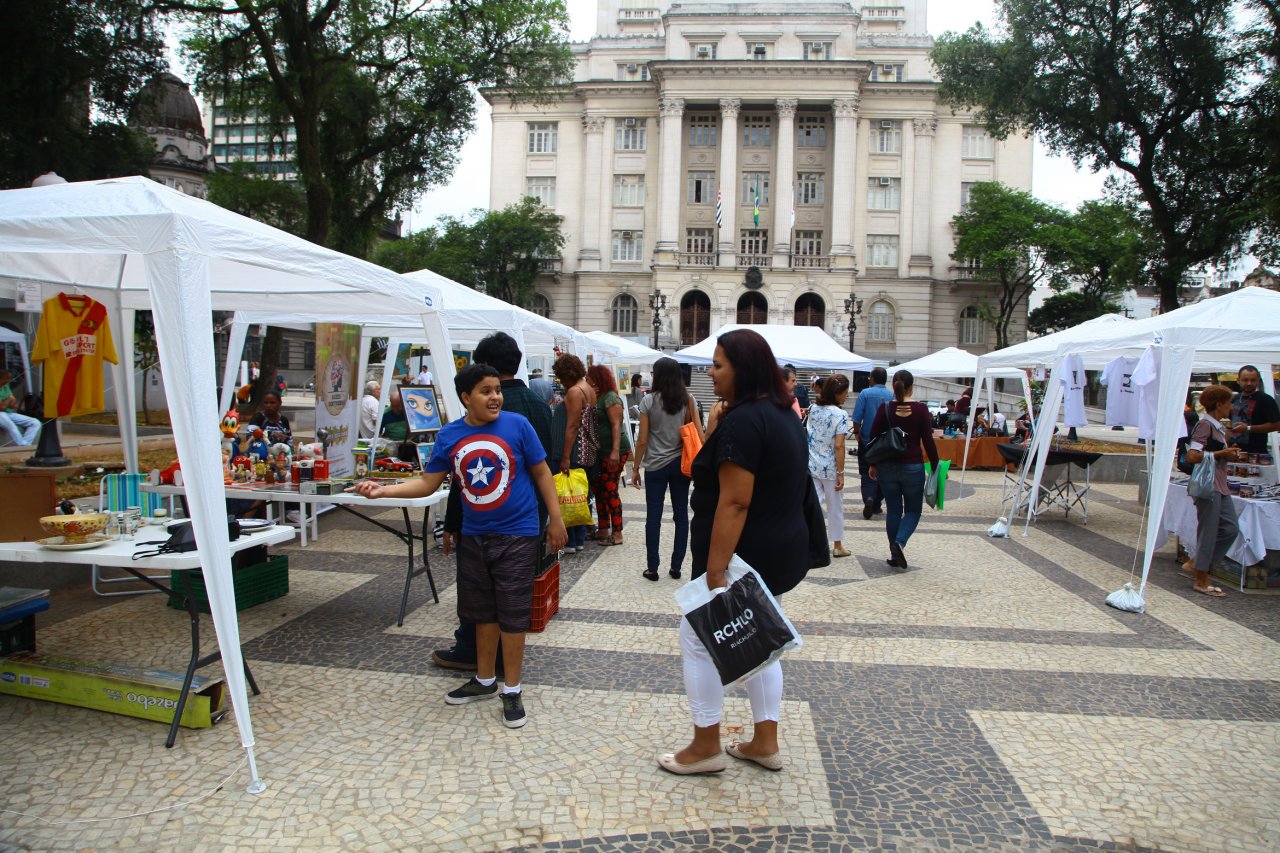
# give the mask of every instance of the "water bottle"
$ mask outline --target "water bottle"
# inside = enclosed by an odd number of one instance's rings
[[[107,524],[104,533],[105,537],[111,540],[115,540],[120,537],[121,529],[119,514],[111,511],[108,515]]]

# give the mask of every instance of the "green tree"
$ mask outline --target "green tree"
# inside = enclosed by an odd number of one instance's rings
[[[246,161],[235,161],[227,170],[213,173],[208,176],[209,200],[227,209],[301,237],[305,230],[306,209],[303,195],[296,185],[275,179],[257,172],[253,164]]]
[[[71,181],[145,173],[154,157],[154,147],[144,134],[126,127],[124,121],[135,96],[148,79],[166,69],[163,38],[146,0],[17,0],[0,4],[0,32],[11,33],[0,60],[0,188],[26,187],[37,175],[52,170]]]
[[[1192,2],[1178,0],[998,0],[1004,31],[994,34],[977,25],[964,34],[942,35],[931,54],[940,78],[939,97],[952,105],[974,108],[991,133],[1002,138],[1015,131],[1035,132],[1051,149],[1095,170],[1113,168],[1122,172],[1142,202],[1160,250],[1149,270],[1165,311],[1177,307],[1179,286],[1187,270],[1236,254],[1262,217],[1260,155],[1276,147],[1274,98],[1259,97],[1259,51],[1265,28],[1251,29],[1237,21],[1235,0]],[[1274,0],[1252,0],[1274,12]]]
[[[453,171],[459,146],[474,127],[476,87],[497,87],[520,99],[547,99],[573,66],[565,39],[568,21],[563,0],[440,0],[434,3],[407,3],[389,0],[155,0],[159,7],[174,11],[193,24],[183,47],[197,68],[197,86],[202,92],[223,98],[230,112],[256,115],[280,134],[287,123],[295,129],[297,172],[306,202],[306,238],[353,255],[367,257],[378,229],[392,211],[409,207],[424,190],[446,181]]]
[[[148,401],[148,392],[150,373],[160,365],[152,312],[148,310],[136,311],[134,326],[134,370],[141,375],[141,402],[145,425],[151,425],[150,412]]]
[[[996,310],[991,312],[991,320],[995,326],[998,349],[1009,345],[1009,328],[1017,312],[1025,309],[1027,299],[1036,286],[1058,284],[1062,278],[1061,268],[1050,259],[1063,255],[1062,239],[1067,231],[1068,214],[1061,209],[1037,200],[1028,193],[1012,189],[995,182],[979,182],[972,188],[969,205],[951,220],[957,240],[951,257],[961,264],[975,268],[974,280],[991,282],[996,292]]]
[[[528,307],[543,259],[558,257],[564,245],[564,237],[560,230],[561,217],[543,208],[535,198],[526,198],[499,211],[473,211],[471,222],[453,217],[442,217],[435,226],[379,249],[375,261],[398,272],[407,272],[425,268],[515,305]]]
[[[1118,308],[1118,303],[1101,300],[1094,295],[1081,291],[1068,291],[1049,296],[1041,306],[1031,311],[1028,317],[1028,329],[1038,335],[1042,335],[1070,328],[1102,315],[1115,312]]]

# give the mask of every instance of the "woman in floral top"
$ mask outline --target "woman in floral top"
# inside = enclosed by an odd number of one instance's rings
[[[842,544],[844,520],[843,510],[844,467],[846,452],[846,436],[850,429],[850,420],[843,407],[849,393],[849,381],[844,375],[836,374],[826,379],[816,404],[809,409],[807,424],[808,434],[809,472],[819,493],[824,496],[827,512],[828,539],[833,541],[833,557],[846,557],[851,554]]]

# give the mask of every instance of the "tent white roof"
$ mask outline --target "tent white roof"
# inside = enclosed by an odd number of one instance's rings
[[[253,748],[255,744],[245,689],[223,500],[218,404],[211,392],[216,387],[212,310],[312,310],[331,313],[335,321],[360,312],[419,317],[428,342],[443,349],[450,347],[437,311],[443,304],[436,288],[292,236],[141,177],[0,191],[0,276],[40,283],[46,299],[63,290],[81,291],[103,303],[109,311],[124,376],[124,400],[132,398],[131,358],[133,310],[150,309],[154,315],[158,353],[218,640],[242,744],[246,747],[253,791],[261,790]],[[452,387],[453,360],[444,360],[440,384]]]
[[[1137,322],[1119,314],[1109,314],[1092,319],[1069,329],[1035,338],[978,357],[978,365],[988,370],[995,367],[1008,367],[1021,368],[1049,366],[1055,363],[1059,346],[1096,340],[1111,333],[1117,325],[1127,327]],[[1103,367],[1108,359],[1100,360],[1091,356],[1086,362],[1086,367],[1091,369]]]
[[[977,373],[978,356],[959,348],[949,347],[923,357],[896,366],[893,370],[906,369],[916,377],[931,377],[935,378],[956,377],[975,377]],[[1016,368],[996,368],[988,371],[987,375],[996,378],[1015,378],[1024,376],[1023,370]]]
[[[769,344],[779,364],[790,363],[796,367],[853,371],[869,371],[873,365],[871,360],[851,352],[838,344],[824,331],[818,327],[763,324],[727,324],[708,337],[693,346],[674,352],[671,356],[681,363],[704,366],[710,364],[719,336],[736,329],[750,329],[762,335]]]
[[[625,365],[651,365],[660,358],[665,357],[666,353],[618,336],[598,330],[584,333],[589,350],[609,356],[612,360]]]

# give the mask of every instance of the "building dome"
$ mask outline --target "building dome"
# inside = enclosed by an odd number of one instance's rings
[[[149,80],[140,92],[134,109],[131,123],[137,126],[170,128],[184,133],[189,132],[204,138],[204,131],[200,111],[196,101],[183,81],[172,73],[163,73]]]

